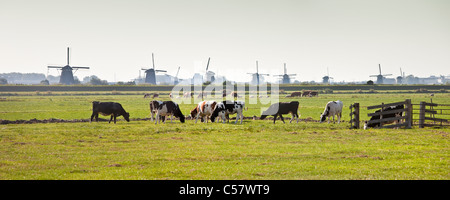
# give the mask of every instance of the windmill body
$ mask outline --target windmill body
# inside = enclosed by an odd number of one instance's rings
[[[252,79],[250,83],[251,84],[256,85],[260,85],[261,82],[264,82],[264,80],[263,76],[269,76],[269,74],[260,74],[259,72],[258,65],[258,61],[256,61],[256,73],[248,73],[246,74],[250,74],[252,75]]]
[[[329,74],[328,67],[327,70],[327,75],[323,77],[322,78],[322,83],[325,84],[330,84],[330,79],[333,79],[333,77],[330,77]]]
[[[152,60],[153,68],[147,69],[142,68],[141,70],[144,70],[146,74],[145,79],[145,83],[156,85],[156,73],[159,72],[168,72],[165,70],[155,70],[154,58],[154,54],[152,52]]]
[[[62,84],[67,85],[71,85],[75,84],[73,73],[74,75],[73,70],[84,69],[89,69],[89,67],[80,67],[72,66],[72,68],[69,64],[69,46],[67,49],[67,65],[65,66],[48,66],[49,70],[51,68],[55,68],[61,70],[60,81],[59,83]]]
[[[291,77],[296,76],[296,74],[287,74],[286,62],[285,64],[284,62],[284,74],[282,75],[275,75],[273,76],[277,76],[281,77],[281,83],[284,84],[290,84],[291,82]]]
[[[211,71],[208,71],[209,67],[210,59],[209,57],[208,60],[206,70],[206,81],[212,83],[215,81],[215,73]]]
[[[369,77],[377,77],[377,79],[376,83],[379,84],[383,84],[384,82],[385,76],[390,76],[393,74],[382,74],[381,71],[381,66],[379,63],[379,74],[377,75],[372,75]]]

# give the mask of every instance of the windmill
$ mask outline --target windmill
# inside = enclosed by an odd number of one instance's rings
[[[383,84],[383,80],[385,79],[385,76],[390,76],[393,74],[382,74],[381,71],[381,66],[379,63],[379,75],[370,75],[370,77],[377,77],[377,79],[376,83],[379,84]]]
[[[215,81],[215,73],[211,71],[208,71],[210,60],[210,58],[208,58],[208,60],[206,70],[206,81],[212,83]]]
[[[284,74],[282,75],[273,75],[276,76],[282,77],[282,79],[281,83],[284,84],[290,84],[291,81],[291,77],[296,76],[296,74],[287,74],[286,62],[285,64],[284,62]]]
[[[174,79],[174,85],[177,85],[179,82],[178,75],[180,68],[179,66],[178,69]]]
[[[401,67],[400,69],[400,76],[397,76],[396,79],[397,84],[402,84],[403,83],[404,73],[403,75],[404,71],[403,73]]]
[[[252,75],[252,79],[251,84],[254,84],[259,85],[260,83],[260,78],[264,80],[262,76],[269,76],[269,74],[260,74],[258,70],[258,61],[256,61],[256,73],[248,73],[246,74],[250,74]]]
[[[59,83],[62,84],[67,85],[71,85],[75,83],[74,77],[73,76],[74,72],[71,71],[75,70],[75,72],[79,69],[89,69],[89,67],[82,67],[70,66],[69,63],[69,47],[67,47],[67,65],[65,66],[48,66],[48,69],[53,68],[57,68],[55,69],[61,70],[60,81]]]
[[[146,74],[145,79],[145,83],[149,83],[155,85],[156,85],[156,72],[168,72],[165,70],[155,70],[154,58],[154,54],[152,52],[152,60],[153,68],[147,69],[141,68],[141,70],[144,70]]]
[[[324,84],[328,84],[331,82],[329,80],[334,78],[329,76],[329,71],[327,67],[327,75],[322,78],[323,79],[322,82]]]

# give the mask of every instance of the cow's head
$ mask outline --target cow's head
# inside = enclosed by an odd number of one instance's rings
[[[197,107],[195,108],[192,110],[191,109],[190,116],[192,120],[197,116],[198,112]]]
[[[127,111],[124,115],[123,113],[123,116],[127,122],[130,122],[129,116],[130,116],[128,112]]]
[[[183,123],[185,122],[185,116],[184,115],[180,115],[179,118],[180,118],[180,122]]]
[[[265,119],[268,115],[261,115],[260,120],[261,120]]]
[[[365,121],[364,124],[364,129],[365,131],[368,127],[368,121]]]
[[[325,110],[320,116],[320,123],[324,122],[325,121],[327,116],[328,116],[330,108],[328,105]]]
[[[176,107],[175,116],[179,118],[181,123],[184,123],[185,121],[185,117],[182,113],[178,105],[176,105]]]

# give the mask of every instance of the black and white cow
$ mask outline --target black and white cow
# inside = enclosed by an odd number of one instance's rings
[[[331,101],[327,103],[324,112],[321,114],[320,119],[320,123],[324,122],[328,116],[328,123],[330,123],[330,117],[333,117],[333,123],[335,123],[335,117],[333,116],[337,115],[338,121],[339,124],[342,116],[343,102],[339,100],[337,101]]]
[[[156,108],[156,119],[155,123],[156,125],[159,121],[160,117],[164,116],[168,116],[170,115],[171,121],[172,123],[172,117],[174,116],[179,118],[181,123],[184,123],[185,121],[185,117],[182,113],[177,103],[176,103],[172,101],[164,101],[157,107]],[[164,122],[162,123],[165,123],[165,119]]]
[[[372,123],[371,121],[377,120],[382,118],[385,119],[389,118],[400,117],[403,115],[403,111],[394,112],[396,113],[383,114],[381,115],[372,116],[370,120],[369,121],[365,121],[364,130],[365,130],[368,128],[380,127],[385,124],[390,124],[395,122],[399,123],[401,121],[399,120],[395,120],[382,122],[378,122]],[[401,105],[393,106],[386,107],[383,111],[401,110],[404,109],[404,105],[402,103]],[[374,112],[377,113],[381,112],[381,109],[377,110]]]
[[[154,119],[154,118],[157,112],[157,107],[163,103],[163,101],[156,100],[152,100],[149,104],[150,108],[151,120],[153,123]],[[164,116],[161,117],[164,117],[162,118],[163,122],[165,120]]]
[[[220,115],[221,119],[222,117],[222,122],[225,123],[226,117],[227,116],[231,114],[237,114],[235,123],[236,125],[238,121],[240,118],[240,124],[242,124],[243,116],[243,111],[245,106],[245,102],[243,101],[231,101],[227,100],[227,101],[220,102],[216,104],[213,112],[211,116],[211,121],[214,122],[216,118]]]
[[[273,104],[265,111],[262,114],[260,118],[261,120],[266,118],[269,114],[270,115],[274,116],[274,125],[277,117],[279,115],[284,124],[285,123],[282,114],[287,114],[291,113],[292,115],[290,122],[290,124],[295,117],[297,118],[297,122],[298,124],[299,117],[298,112],[299,102],[297,101],[292,101],[290,102],[281,102]]]
[[[92,122],[92,121],[95,116],[95,118],[98,123],[98,115],[101,114],[105,116],[111,116],[109,123],[114,119],[114,123],[116,123],[116,117],[120,116],[122,115],[128,123],[130,121],[129,118],[129,113],[125,111],[121,104],[120,103],[110,102],[104,102],[94,101],[92,102],[93,106],[93,113],[92,113],[90,121]]]

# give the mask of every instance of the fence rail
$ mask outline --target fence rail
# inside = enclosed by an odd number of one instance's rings
[[[424,102],[420,102],[419,107],[420,105],[419,112],[419,128],[423,128],[427,126],[449,126],[449,124],[443,124],[449,122],[449,120],[436,117],[434,116],[436,115],[440,115],[444,116],[446,115],[450,115],[449,113],[445,113],[442,111],[449,110],[450,110],[449,108],[440,108],[436,109],[435,107],[450,107],[450,104],[440,104]],[[433,122],[433,124],[427,124],[426,122],[427,120]],[[429,117],[425,116],[427,115],[431,116]],[[438,122],[438,124],[435,123]],[[428,107],[429,109],[426,108]]]

